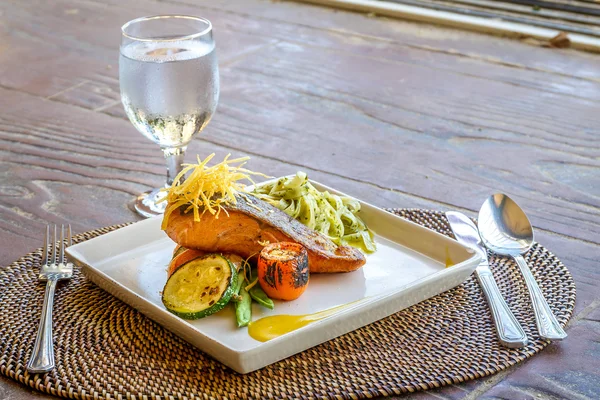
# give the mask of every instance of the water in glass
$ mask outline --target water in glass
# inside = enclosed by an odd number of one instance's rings
[[[219,90],[217,63],[213,42],[209,43],[194,41],[183,41],[179,42],[132,42],[122,48],[119,62],[122,99],[127,115],[136,128],[148,138],[163,147],[175,147],[186,145],[194,134],[202,130],[210,120],[217,106]]]

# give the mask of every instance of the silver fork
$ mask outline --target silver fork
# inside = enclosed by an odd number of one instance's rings
[[[58,240],[57,235],[57,228],[55,224],[54,229],[53,239],[49,244],[50,226],[46,227],[45,237],[43,251],[42,267],[38,279],[42,281],[46,281],[46,286],[42,312],[37,334],[32,354],[27,366],[27,370],[31,373],[44,373],[53,369],[55,365],[54,358],[52,332],[52,309],[55,290],[58,280],[71,279],[73,272],[73,264],[67,262],[64,250],[65,248],[65,226],[61,224],[61,230],[60,241],[58,251],[55,245]],[[67,247],[71,245],[71,226],[67,225]]]

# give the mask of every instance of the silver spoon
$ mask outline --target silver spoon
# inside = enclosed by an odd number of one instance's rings
[[[530,270],[522,256],[530,249],[534,242],[533,229],[525,213],[514,201],[507,196],[499,193],[491,196],[485,201],[480,210],[478,220],[478,228],[484,245],[497,254],[510,256],[514,258],[524,278],[530,294],[539,334],[542,338],[552,340],[563,340],[567,335],[553,314]]]

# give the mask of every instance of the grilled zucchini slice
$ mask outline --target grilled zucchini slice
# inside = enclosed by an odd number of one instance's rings
[[[210,254],[189,261],[177,269],[168,280],[163,290],[162,301],[168,311],[182,318],[191,320],[205,317],[220,311],[230,300],[234,293],[238,274],[234,265],[226,258],[217,254]]]

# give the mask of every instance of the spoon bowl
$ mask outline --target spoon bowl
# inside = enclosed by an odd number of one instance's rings
[[[566,337],[567,335],[552,312],[527,264],[522,256],[531,248],[534,242],[533,229],[529,220],[523,210],[514,201],[504,194],[499,193],[491,196],[485,201],[479,212],[478,227],[482,241],[487,248],[498,254],[510,256],[514,258],[525,280],[531,299],[539,333],[542,338],[550,340],[560,340]]]
[[[512,256],[522,254],[528,251],[534,243],[534,237],[532,225],[523,210],[509,197],[503,194],[498,193],[491,196],[485,201],[480,210],[478,222],[482,240],[486,247],[498,254]]]

